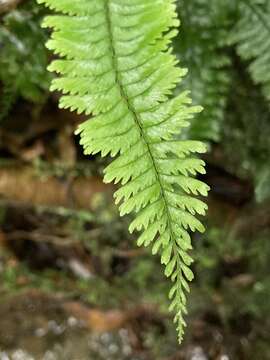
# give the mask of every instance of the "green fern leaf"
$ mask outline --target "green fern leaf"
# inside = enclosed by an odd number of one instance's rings
[[[204,162],[189,155],[193,153],[203,153],[207,149],[202,143],[194,141],[180,141],[175,138],[201,108],[190,106],[190,98],[186,92],[172,98],[172,92],[187,71],[176,66],[177,61],[171,50],[171,39],[176,35],[179,24],[174,0],[78,0],[39,0],[51,8],[65,14],[46,17],[44,25],[54,29],[47,46],[64,59],[54,60],[49,70],[57,72],[62,76],[53,80],[52,90],[61,90],[64,94],[60,101],[60,107],[94,115],[91,119],[82,124],[76,133],[81,134],[81,143],[87,155],[99,153],[103,156],[118,156],[105,170],[104,182],[113,182],[121,185],[115,194],[116,202],[120,204],[121,215],[133,212],[137,214],[130,226],[130,231],[141,231],[137,245],[153,246],[153,253],[160,252],[166,275],[171,278],[173,285],[170,296],[172,302],[170,308],[174,312],[180,341],[182,340],[185,323],[183,317],[186,312],[186,300],[184,292],[189,290],[187,281],[192,280],[193,275],[189,267],[192,261],[186,251],[192,248],[188,230],[204,232],[204,227],[194,215],[195,213],[204,214],[206,209],[204,203],[193,198],[192,194],[207,195],[209,188],[202,182],[193,178],[197,172],[204,173]]]
[[[241,58],[250,62],[249,68],[253,81],[257,84],[262,85],[263,92],[268,101],[270,98],[270,0],[243,0],[240,2],[239,13],[239,20],[231,35],[229,40],[231,44],[237,44],[237,49],[238,53]]]

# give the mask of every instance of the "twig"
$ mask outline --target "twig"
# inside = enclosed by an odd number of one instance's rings
[[[72,239],[68,237],[61,237],[53,235],[44,234],[36,231],[29,232],[20,230],[16,231],[14,231],[9,233],[5,233],[8,240],[20,240],[25,239],[30,240],[36,242],[44,242],[63,247],[68,247],[72,245],[80,243],[76,240]]]

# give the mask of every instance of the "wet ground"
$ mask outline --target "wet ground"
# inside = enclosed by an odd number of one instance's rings
[[[147,350],[147,344],[142,345],[139,341],[135,331],[129,322],[120,321],[121,313],[115,312],[114,316],[109,317],[108,313],[91,309],[79,303],[63,303],[62,299],[49,296],[36,291],[32,291],[6,298],[0,304],[0,360],[153,360],[157,359],[164,360],[204,360],[213,359],[214,357],[208,356],[201,346],[195,344],[184,346],[182,351],[178,347],[168,345],[167,353],[172,355],[158,357],[153,350],[153,343]],[[214,359],[227,360],[233,359],[224,353],[223,353]],[[87,325],[87,319],[92,313],[92,330]],[[105,323],[110,319],[116,325]],[[106,327],[111,330],[102,332]],[[81,316],[84,310],[85,315]]]
[[[106,332],[100,333],[87,330],[82,321],[69,314],[65,313],[61,308],[58,301],[55,301],[35,295],[33,298],[21,296],[3,302],[0,307],[0,360],[86,360],[90,359],[97,360],[147,360],[144,355],[136,354],[131,343],[129,332],[126,328],[121,328],[112,332]]]

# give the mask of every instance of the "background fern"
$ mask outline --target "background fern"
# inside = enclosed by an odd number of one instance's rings
[[[224,48],[226,44],[231,18],[231,6],[225,1],[207,0],[178,1],[178,10],[181,15],[181,36],[175,40],[175,50],[182,64],[189,69],[188,73],[184,80],[180,86],[181,89],[187,88],[191,90],[192,96],[194,103],[202,105],[205,110],[193,119],[190,127],[187,131],[187,137],[216,141],[220,140],[220,129],[223,123],[225,106],[226,106],[231,76],[230,75],[230,59]]]
[[[267,0],[242,0],[239,4],[239,19],[229,38],[229,43],[237,45],[237,52],[242,59],[250,62],[249,66],[249,70],[253,79],[256,84],[261,84],[265,97],[270,101],[270,2]]]
[[[231,63],[231,50],[229,46],[236,45],[237,53],[247,64],[254,82],[261,85],[265,96],[269,101],[270,93],[269,82],[270,46],[269,42],[270,34],[270,4],[268,0],[241,0],[234,2],[212,0],[208,1],[200,0],[178,2],[179,11],[182,15],[182,37],[176,40],[176,49],[183,64],[189,68],[189,72],[182,86],[192,89],[194,104],[201,104],[206,110],[193,120],[187,136],[214,141],[219,141],[227,102],[232,81]],[[192,43],[192,48],[188,45]]]
[[[128,2],[119,0],[87,1],[82,0],[75,3],[68,0],[61,1],[45,0],[45,4],[51,8],[69,15],[48,16],[43,25],[54,28],[51,39],[46,46],[65,59],[54,61],[50,66],[50,70],[60,73],[61,77],[53,80],[51,90],[60,90],[65,94],[60,101],[60,107],[75,110],[79,113],[93,114],[95,118],[87,121],[78,128],[85,154],[118,155],[117,159],[105,169],[105,182],[114,182],[123,185],[115,193],[116,203],[120,204],[120,215],[136,212],[137,216],[130,226],[130,231],[138,230],[142,232],[138,240],[138,245],[152,246],[154,254],[161,252],[161,261],[165,266],[165,273],[174,283],[169,295],[171,302],[170,310],[174,310],[176,323],[180,341],[182,340],[185,323],[183,317],[186,312],[186,302],[185,291],[189,291],[188,282],[194,278],[190,267],[192,260],[187,252],[191,249],[191,241],[187,230],[204,232],[204,226],[195,218],[195,214],[205,215],[206,205],[191,194],[207,196],[208,186],[192,177],[198,172],[204,173],[204,162],[189,155],[206,151],[205,147],[202,143],[194,141],[180,141],[174,136],[181,133],[182,128],[187,127],[193,114],[200,111],[200,107],[189,107],[190,99],[184,91],[172,99],[172,91],[187,71],[175,66],[177,62],[169,46],[171,40],[177,33],[176,28],[179,24],[176,14],[174,1],[132,0]]]
[[[259,203],[265,202],[270,196],[270,166],[269,162],[270,152],[270,126],[269,103],[262,93],[259,84],[255,87],[245,70],[239,71],[233,71],[232,84],[232,89],[228,101],[229,111],[226,117],[226,122],[222,128],[221,133],[221,145],[224,149],[228,159],[226,166],[229,171],[236,174],[241,178],[248,178],[252,174],[254,188],[255,200]]]

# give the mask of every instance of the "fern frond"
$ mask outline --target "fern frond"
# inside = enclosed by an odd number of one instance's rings
[[[204,231],[204,227],[194,213],[204,214],[207,206],[200,200],[193,198],[193,195],[207,195],[208,186],[192,177],[198,172],[204,173],[204,162],[189,154],[206,152],[206,148],[202,143],[195,141],[180,141],[175,138],[189,123],[194,114],[200,111],[201,107],[191,107],[188,93],[182,93],[173,98],[171,93],[187,71],[176,66],[177,61],[171,50],[171,39],[176,35],[179,24],[174,0],[38,0],[51,8],[66,14],[47,17],[43,25],[54,29],[47,47],[65,59],[53,61],[49,70],[58,72],[61,76],[53,81],[51,90],[61,90],[64,94],[60,101],[60,106],[95,116],[80,126],[77,132],[81,134],[81,142],[87,155],[99,153],[103,156],[118,156],[105,170],[104,182],[113,182],[121,185],[115,194],[116,203],[120,204],[120,214],[138,213],[130,226],[131,233],[136,230],[142,232],[138,239],[138,245],[151,246],[154,254],[160,252],[166,276],[171,278],[173,286],[170,292],[171,305],[170,310],[174,311],[180,341],[182,340],[185,323],[186,303],[185,291],[189,291],[188,282],[194,277],[189,265],[193,262],[187,252],[191,249],[191,240],[188,231]]]
[[[229,68],[230,62],[229,58],[224,50],[224,44],[227,39],[227,35],[230,19],[231,8],[227,1],[217,0],[189,0],[189,1],[178,1],[178,10],[182,18],[181,35],[175,39],[175,50],[183,65],[188,67],[189,71],[183,82],[179,85],[180,89],[189,88],[192,94],[193,103],[202,105],[205,110],[193,119],[190,127],[187,132],[188,137],[213,141],[218,141],[220,137],[220,129],[224,119],[224,115],[231,78]]]
[[[237,44],[237,52],[241,58],[250,62],[249,66],[249,70],[253,80],[257,84],[262,85],[263,92],[268,101],[270,98],[270,0],[243,0],[240,2],[239,15],[239,20],[230,37],[230,44]]]

